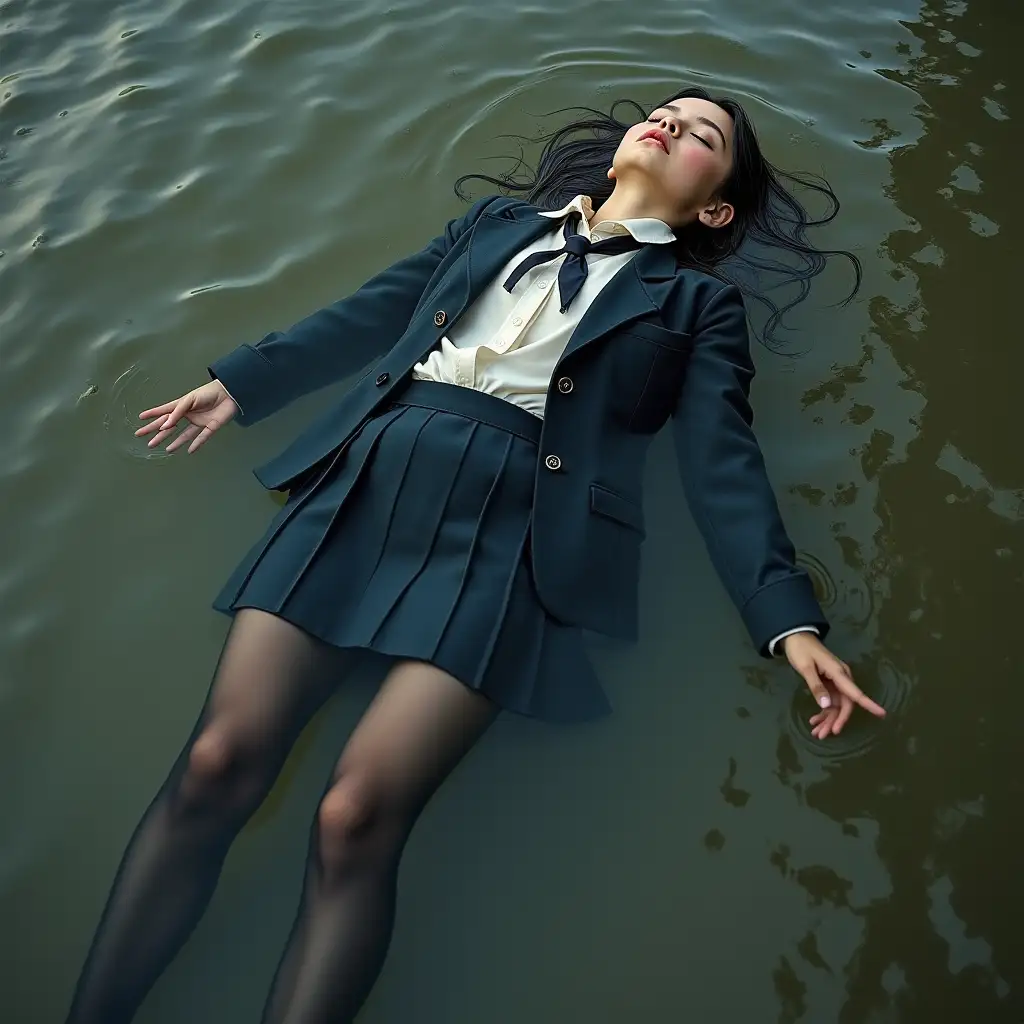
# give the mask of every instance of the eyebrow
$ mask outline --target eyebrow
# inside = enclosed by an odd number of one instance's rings
[[[727,140],[721,128],[711,119],[701,116],[696,116],[694,120],[716,131],[721,138],[724,146],[727,148]],[[678,106],[671,104],[664,104],[662,109],[668,109],[680,115],[684,112]]]

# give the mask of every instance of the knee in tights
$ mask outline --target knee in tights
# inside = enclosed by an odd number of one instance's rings
[[[230,730],[213,723],[204,729],[191,745],[178,790],[182,809],[188,811],[206,811],[234,815],[247,815],[256,810],[276,777],[276,763],[264,752],[262,757],[258,748]]]
[[[401,823],[389,810],[370,780],[355,773],[341,775],[321,801],[318,816],[318,837],[321,869],[327,877],[337,877],[355,870],[369,869],[390,856],[400,841]]]

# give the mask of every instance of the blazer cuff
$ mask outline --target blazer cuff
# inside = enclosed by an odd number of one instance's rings
[[[772,657],[770,644],[789,632],[800,629],[812,629],[823,638],[828,634],[829,624],[814,594],[812,583],[806,573],[797,571],[758,589],[741,608],[741,614],[751,639],[761,655],[767,658]]]
[[[778,644],[787,637],[802,632],[811,632],[818,636],[819,630],[813,626],[800,626],[786,631],[775,637],[769,642],[768,649],[770,655],[775,656],[777,652],[776,649]]]
[[[255,423],[271,414],[278,407],[267,399],[274,395],[280,383],[270,363],[258,353],[254,346],[243,344],[211,364],[208,368],[210,375],[221,382],[240,409],[235,421],[244,427]]]

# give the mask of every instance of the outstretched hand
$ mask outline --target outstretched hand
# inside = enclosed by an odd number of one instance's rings
[[[852,714],[856,705],[879,718],[885,718],[885,709],[866,696],[854,682],[850,668],[829,651],[814,633],[802,632],[787,636],[782,642],[787,659],[796,672],[802,676],[821,710],[809,719],[812,735],[821,740],[840,733]]]
[[[214,432],[231,421],[239,413],[239,408],[222,384],[215,379],[178,399],[144,411],[140,414],[140,418],[153,421],[135,431],[136,438],[154,434],[147,447],[154,448],[170,437],[183,418],[189,425],[167,445],[166,452],[171,452],[189,442],[188,453],[193,453],[211,437]]]

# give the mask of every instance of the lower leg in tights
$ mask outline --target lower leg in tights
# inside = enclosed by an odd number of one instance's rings
[[[270,790],[296,738],[344,675],[350,656],[319,641],[281,619],[257,610],[240,610],[235,617],[205,706],[192,736],[136,830],[125,853],[75,993],[67,1024],[128,1024],[145,995],[191,933],[209,903],[231,842]]]
[[[496,706],[437,668],[417,662],[402,662],[391,672],[345,748],[321,805],[313,833],[300,911],[265,1009],[263,1024],[345,1024],[353,1020],[381,969],[390,939],[394,916],[397,873],[401,851],[417,817],[431,796],[496,717]]]

